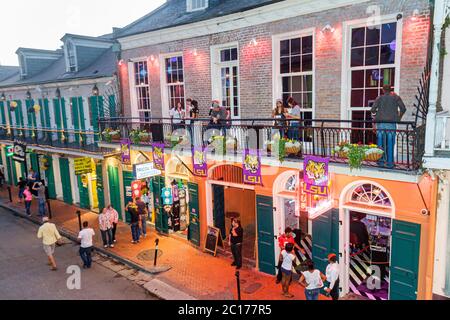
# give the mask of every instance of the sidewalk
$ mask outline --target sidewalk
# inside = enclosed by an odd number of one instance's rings
[[[175,288],[182,291],[186,294],[200,300],[232,300],[237,299],[235,269],[230,266],[231,260],[224,257],[214,257],[199,250],[183,240],[164,236],[157,236],[160,240],[159,248],[163,253],[158,259],[158,266],[170,266],[170,270],[153,276],[158,282],[162,282],[166,286]],[[52,222],[56,224],[60,230],[73,237],[77,236],[79,229],[76,211],[80,210],[82,214],[82,221],[88,221],[90,225],[96,232],[94,243],[96,249],[141,270],[150,272],[153,267],[153,261],[144,261],[139,259],[138,255],[146,250],[154,249],[157,235],[154,229],[150,229],[150,234],[137,245],[131,244],[131,235],[130,228],[127,224],[120,222],[117,231],[117,243],[114,249],[103,249],[98,224],[97,214],[64,203],[56,200],[51,200]],[[274,277],[258,272],[252,269],[242,268],[241,273],[241,295],[243,300],[290,300],[281,295],[281,285],[276,285]],[[26,217],[23,204],[18,203],[16,188],[12,188],[13,203],[9,202],[7,190],[5,186],[0,192],[0,206]],[[295,300],[304,300],[303,287],[296,283],[291,286],[291,293],[295,295]],[[38,222],[37,213],[37,201],[33,201],[31,221]],[[321,300],[327,300],[328,298],[321,296]]]

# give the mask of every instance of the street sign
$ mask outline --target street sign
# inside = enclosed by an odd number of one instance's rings
[[[76,158],[78,159],[74,159],[75,175],[80,175],[87,174],[92,172],[92,162],[91,158]]]
[[[27,147],[26,143],[15,141],[14,144],[14,149],[13,160],[17,162],[22,162],[23,164],[26,160],[26,151]]]
[[[139,164],[135,164],[133,167],[134,178],[137,180],[145,179],[148,178],[161,175],[162,173],[161,171],[155,168],[154,167],[154,163],[152,162],[147,162],[149,163]]]

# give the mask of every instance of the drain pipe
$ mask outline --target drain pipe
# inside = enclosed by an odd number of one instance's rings
[[[440,71],[441,47],[441,38],[443,30],[443,26],[447,13],[448,0],[435,0],[434,9],[434,20],[433,18],[434,25],[433,48],[431,70],[429,101],[429,108],[427,116],[427,123],[425,152],[425,156],[430,157],[434,157],[435,139],[436,118],[437,108],[438,94]]]
[[[446,253],[446,259],[445,268],[446,272],[445,279],[445,285],[444,292],[447,297],[450,297],[450,203],[448,206],[448,222],[447,232]],[[450,186],[446,192],[450,193]],[[450,200],[450,194],[449,196],[449,202]]]

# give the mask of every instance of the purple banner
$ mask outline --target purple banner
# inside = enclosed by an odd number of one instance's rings
[[[164,151],[165,145],[162,143],[154,143],[153,146],[153,155],[154,167],[159,170],[164,171],[165,169],[165,162]]]
[[[329,192],[329,158],[325,158],[312,156],[306,156],[304,162],[304,172],[305,192],[311,194],[322,196],[328,196]]]
[[[129,139],[124,139],[122,140],[121,141],[121,149],[122,159],[122,163],[127,164],[131,164],[131,140]]]
[[[244,183],[253,185],[262,184],[261,167],[261,158],[258,150],[250,149],[246,149],[243,164],[243,173]]]
[[[203,177],[207,177],[208,175],[208,169],[207,160],[206,155],[207,157],[207,148],[199,147],[195,147],[192,149],[193,155],[193,170],[195,175],[198,176]]]

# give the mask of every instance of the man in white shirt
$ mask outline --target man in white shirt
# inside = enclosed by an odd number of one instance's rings
[[[326,275],[327,281],[330,283],[329,288],[326,288],[325,291],[330,294],[333,300],[339,300],[340,291],[339,286],[340,286],[339,275],[339,265],[337,262],[337,258],[336,254],[331,254],[328,256],[328,260],[329,264],[326,269]]]
[[[91,257],[93,245],[93,237],[95,233],[93,229],[88,227],[88,222],[86,221],[84,222],[83,223],[83,228],[84,229],[79,232],[78,239],[81,243],[79,253],[84,265],[83,264],[83,268],[91,268],[92,262],[92,257]]]

